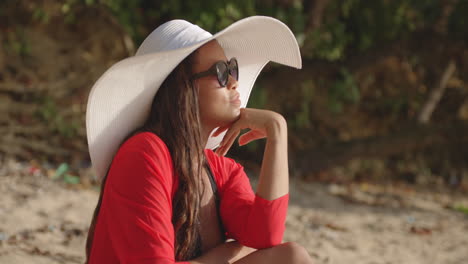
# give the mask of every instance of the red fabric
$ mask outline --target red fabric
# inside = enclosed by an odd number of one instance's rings
[[[164,142],[153,133],[145,132],[133,136],[122,145],[115,157],[111,166],[104,191],[100,212],[98,217],[89,264],[121,263],[125,264],[132,263],[161,264],[190,262],[174,262],[174,228],[171,221],[172,211],[172,201],[178,185],[178,178],[173,176],[173,169],[171,156]],[[285,227],[289,194],[283,196],[271,201],[262,198],[254,193],[242,166],[230,158],[220,157],[208,148],[205,152],[216,181],[220,197],[220,211],[222,222],[228,238],[232,238],[247,246],[259,249],[271,247],[281,243]]]

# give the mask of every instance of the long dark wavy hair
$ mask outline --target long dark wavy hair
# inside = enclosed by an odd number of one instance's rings
[[[205,160],[198,103],[198,89],[191,81],[193,63],[197,52],[193,52],[178,65],[164,81],[153,99],[150,114],[144,125],[131,133],[123,140],[122,144],[130,137],[140,132],[148,131],[156,134],[165,142],[171,154],[174,170],[174,176],[179,177],[179,184],[173,200],[173,211],[172,222],[175,228],[175,261],[186,261],[198,257],[201,253],[201,240],[199,218],[199,210],[203,187],[201,182],[201,175]],[[86,243],[86,255],[88,264],[93,241],[95,227],[100,208],[108,172],[102,182],[100,196],[90,226]]]

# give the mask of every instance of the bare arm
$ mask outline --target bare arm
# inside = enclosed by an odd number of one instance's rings
[[[257,190],[257,194],[263,198],[269,200],[273,200],[282,196],[289,192],[289,187],[287,143],[287,127],[285,119],[278,115],[277,119],[272,119],[266,130],[267,138],[261,170]]]
[[[223,131],[228,130],[216,152],[219,155],[225,155],[234,142],[242,129],[249,129],[251,130],[239,137],[239,145],[244,145],[252,141],[262,138],[267,138],[257,192],[260,197],[269,200],[273,200],[282,196],[289,192],[289,183],[287,147],[287,127],[286,120],[279,114],[271,111],[247,108],[243,108],[239,118],[235,123],[220,128],[214,134],[215,136]]]

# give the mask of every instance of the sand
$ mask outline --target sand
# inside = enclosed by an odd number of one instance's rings
[[[450,208],[454,205],[462,205],[468,207],[468,195],[447,191],[420,189],[409,186],[358,184],[339,185],[315,183],[291,180],[290,204],[284,241],[295,241],[305,247],[316,263],[362,263],[366,264],[379,263],[432,263],[457,264],[468,263],[468,215]],[[98,198],[98,189],[78,185],[69,185],[40,174],[35,176],[25,173],[21,165],[10,161],[9,168],[17,166],[20,173],[2,170],[0,176],[0,191],[2,195],[0,202],[0,263],[20,264],[84,263],[84,246],[89,223]]]

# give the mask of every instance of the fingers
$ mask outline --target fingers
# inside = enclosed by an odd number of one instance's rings
[[[239,129],[233,130],[230,129],[226,134],[222,141],[219,154],[223,156],[227,155],[226,154],[229,150],[237,137],[240,134],[240,130]]]
[[[232,146],[235,140],[240,133],[240,129],[236,130],[230,130],[234,132],[231,133],[228,131],[225,136],[220,146],[216,151],[217,154],[220,155],[224,156],[229,150]],[[244,134],[239,137],[238,141],[240,146],[246,145],[252,141],[263,138],[267,137],[266,136],[265,134],[258,131],[252,130],[250,130]]]
[[[229,128],[231,124],[228,125],[220,127],[218,127],[214,133],[211,135],[214,137],[218,136],[220,134],[225,131]]]
[[[234,123],[228,130],[224,136],[222,141],[221,141],[220,145],[215,152],[220,156],[225,156],[226,154],[232,146],[235,140],[240,133],[242,128],[242,124],[238,123]],[[250,130],[244,134],[239,137],[238,141],[240,146],[246,145],[252,141],[266,137],[266,134],[260,131],[256,130]],[[218,131],[214,132],[218,134]]]
[[[228,130],[224,136],[220,144],[220,146],[216,151],[217,154],[221,156],[221,155],[224,156],[228,151],[234,142],[236,138],[239,134],[240,133],[241,125],[238,123],[234,123]]]
[[[242,146],[247,144],[251,142],[252,141],[266,137],[265,135],[259,132],[254,130],[251,130],[246,133],[240,136],[238,140],[239,144],[239,146]]]

